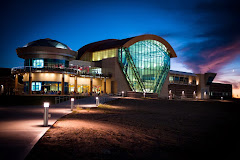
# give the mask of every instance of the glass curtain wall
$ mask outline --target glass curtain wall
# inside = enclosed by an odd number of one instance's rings
[[[118,52],[118,56],[119,62],[132,90],[135,91],[140,92],[159,93],[166,78],[170,68],[170,56],[166,48],[163,44],[158,41],[154,40],[143,40],[145,41],[140,41],[132,45],[128,48],[120,48]]]
[[[100,61],[100,60],[109,58],[116,57],[117,53],[117,49],[115,48],[111,49],[110,49],[99,51],[93,52],[92,55],[92,61]]]

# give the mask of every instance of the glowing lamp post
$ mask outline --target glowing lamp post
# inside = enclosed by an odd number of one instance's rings
[[[196,99],[197,97],[196,96],[196,92],[194,90],[193,94],[193,98]]]
[[[223,97],[221,97],[221,100],[223,100]]]
[[[124,97],[124,91],[122,91],[122,97]]]
[[[49,102],[44,102],[44,124],[42,125],[47,126],[48,126],[48,114],[49,106]]]
[[[183,90],[182,92],[182,96],[185,96],[185,94]]]
[[[96,97],[96,107],[98,107],[99,103],[99,97]]]
[[[74,100],[74,98],[71,98],[71,112],[73,110]]]
[[[143,93],[144,99],[146,97],[146,93],[144,91]]]
[[[4,92],[4,85],[1,85],[1,94],[5,93]]]

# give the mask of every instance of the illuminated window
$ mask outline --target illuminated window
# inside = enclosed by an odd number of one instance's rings
[[[44,60],[42,59],[34,59],[33,62],[33,68],[43,68],[44,64]]]
[[[115,47],[114,49],[110,49],[99,51],[93,52],[92,55],[92,61],[100,61],[100,60],[109,58],[116,57],[117,51],[117,50]]]
[[[91,71],[91,73],[96,74],[102,74],[102,69],[100,68],[92,68]]]
[[[41,91],[41,89],[42,83],[40,82],[32,82],[32,91]]]

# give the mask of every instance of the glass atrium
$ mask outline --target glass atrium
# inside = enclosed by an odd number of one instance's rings
[[[118,54],[118,59],[121,67],[132,90],[135,91],[140,92],[159,93],[164,83],[170,68],[170,56],[168,52],[166,47],[160,42],[155,40],[144,40],[135,43],[127,48],[123,47],[119,49]]]

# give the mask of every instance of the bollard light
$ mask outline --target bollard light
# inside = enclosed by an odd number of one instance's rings
[[[74,100],[74,98],[71,98],[71,112],[73,110]]]
[[[221,100],[223,100],[223,97],[221,97]]]
[[[44,102],[44,107],[49,107],[49,102]]]
[[[122,97],[124,97],[124,91],[122,91]]]
[[[182,95],[183,97],[185,93],[183,92],[185,91],[182,91]]]
[[[146,93],[144,91],[143,93],[144,99],[146,97]]]
[[[48,126],[48,111],[50,103],[48,102],[44,102],[44,118],[43,116],[44,120],[43,125],[46,126]]]
[[[96,97],[96,107],[98,107],[99,103],[99,99],[100,98]]]

